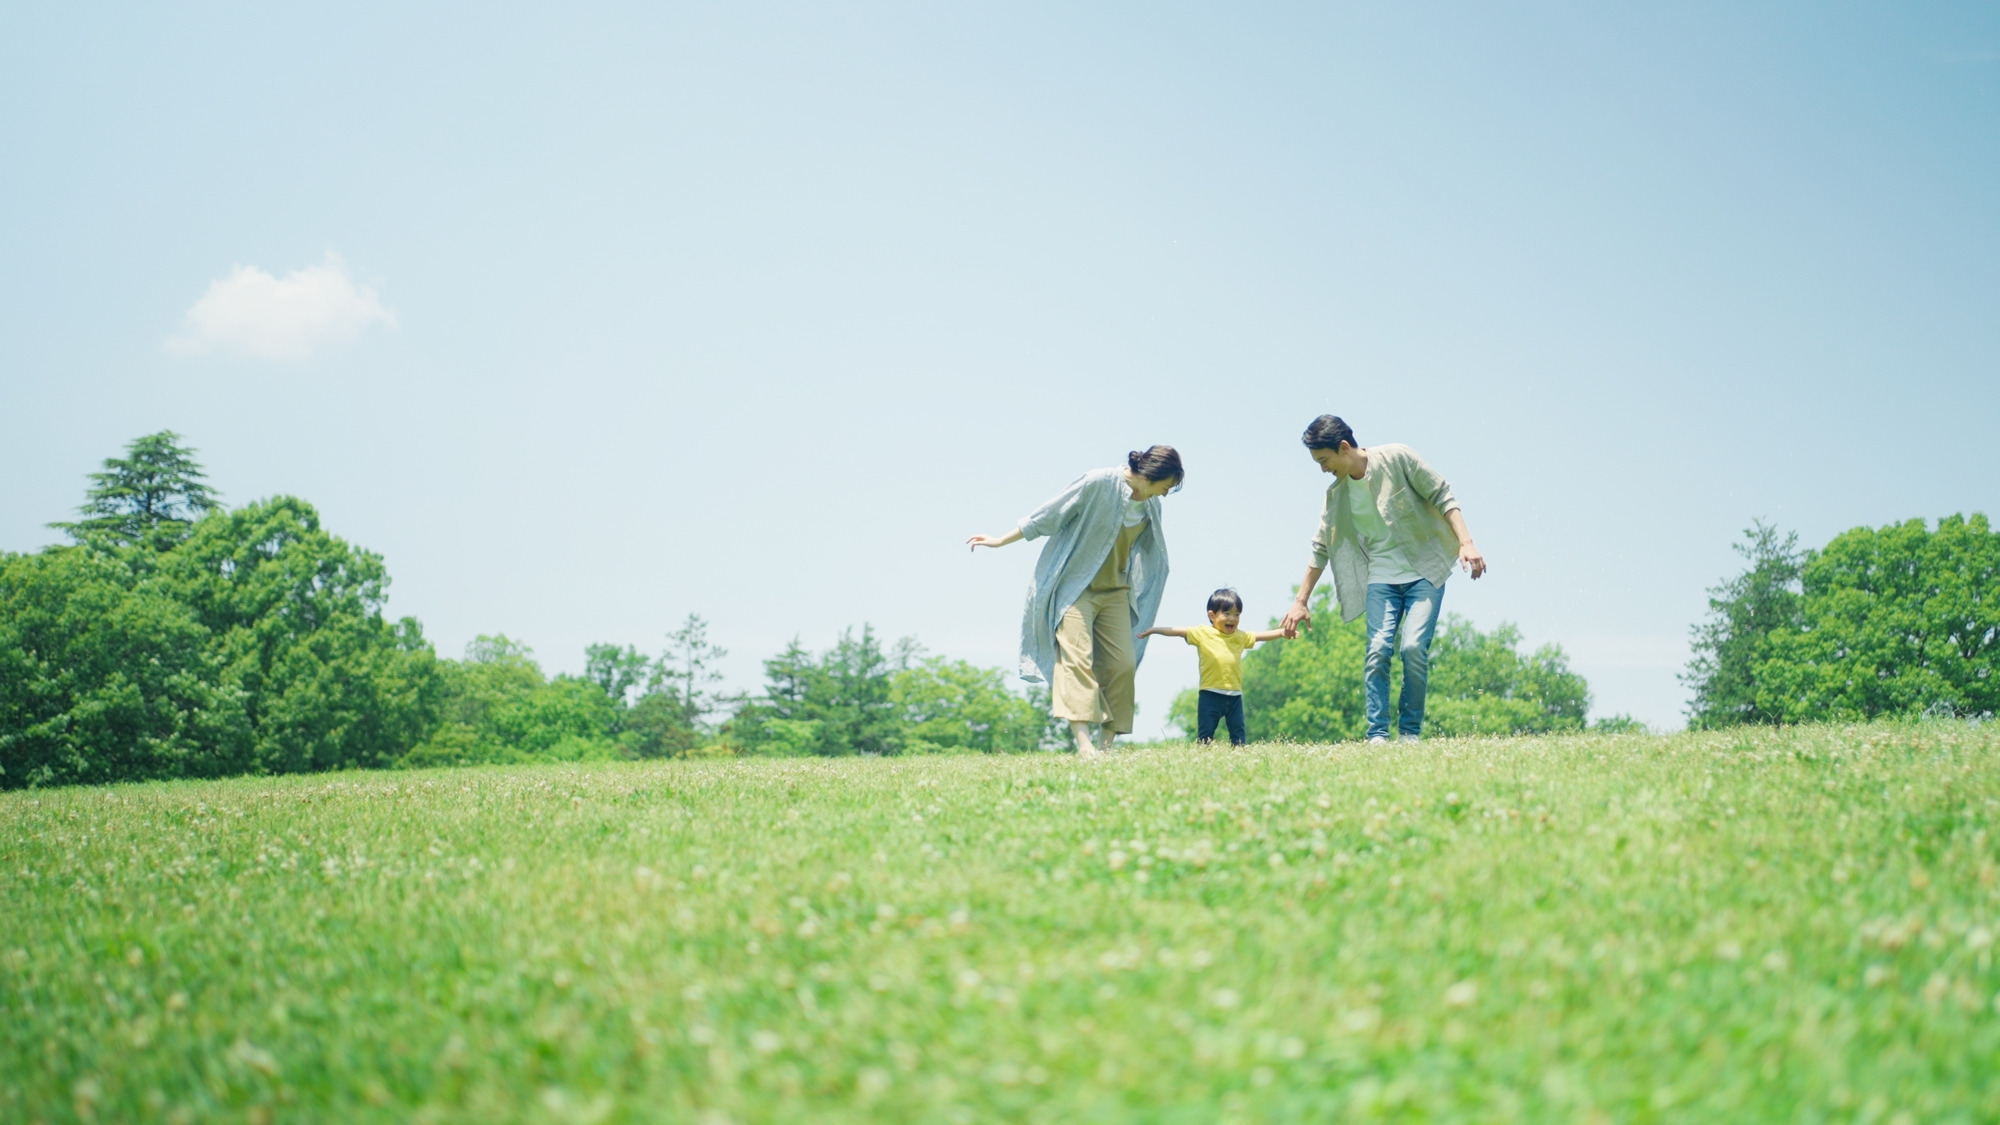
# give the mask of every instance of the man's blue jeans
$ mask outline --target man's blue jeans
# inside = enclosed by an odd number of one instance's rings
[[[1392,655],[1401,654],[1404,676],[1398,709],[1398,730],[1402,736],[1415,737],[1421,735],[1428,679],[1428,653],[1437,624],[1442,588],[1422,578],[1408,583],[1394,584],[1371,583],[1367,588],[1366,609],[1368,640],[1364,664],[1364,687],[1368,738],[1386,738],[1389,734],[1389,671]]]

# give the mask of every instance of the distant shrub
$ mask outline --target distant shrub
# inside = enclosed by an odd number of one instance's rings
[[[1625,713],[1600,718],[1591,722],[1589,728],[1593,732],[1607,734],[1638,734],[1649,733],[1650,729],[1646,724]]]

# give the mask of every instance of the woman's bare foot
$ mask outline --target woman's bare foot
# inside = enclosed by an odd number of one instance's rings
[[[1070,721],[1071,732],[1076,745],[1079,758],[1092,759],[1101,756],[1098,748],[1091,739],[1090,723],[1081,721]]]

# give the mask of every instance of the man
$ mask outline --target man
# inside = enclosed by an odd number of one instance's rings
[[[1392,653],[1399,652],[1404,665],[1397,726],[1402,740],[1415,742],[1421,734],[1428,674],[1428,652],[1435,631],[1443,587],[1455,559],[1477,580],[1487,570],[1448,483],[1406,445],[1388,444],[1366,449],[1357,445],[1351,428],[1339,417],[1323,414],[1306,429],[1302,440],[1321,470],[1337,477],[1327,491],[1319,530],[1312,543],[1313,560],[1282,623],[1288,637],[1310,621],[1309,599],[1330,559],[1343,621],[1366,613],[1368,637],[1364,666],[1367,736],[1371,744],[1388,741],[1388,674]]]

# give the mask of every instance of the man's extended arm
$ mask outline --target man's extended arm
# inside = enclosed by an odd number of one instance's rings
[[[1312,566],[1306,571],[1293,606],[1289,609],[1281,623],[1284,637],[1295,637],[1300,626],[1309,626],[1311,615],[1309,607],[1311,595],[1324,570],[1323,566]]]

